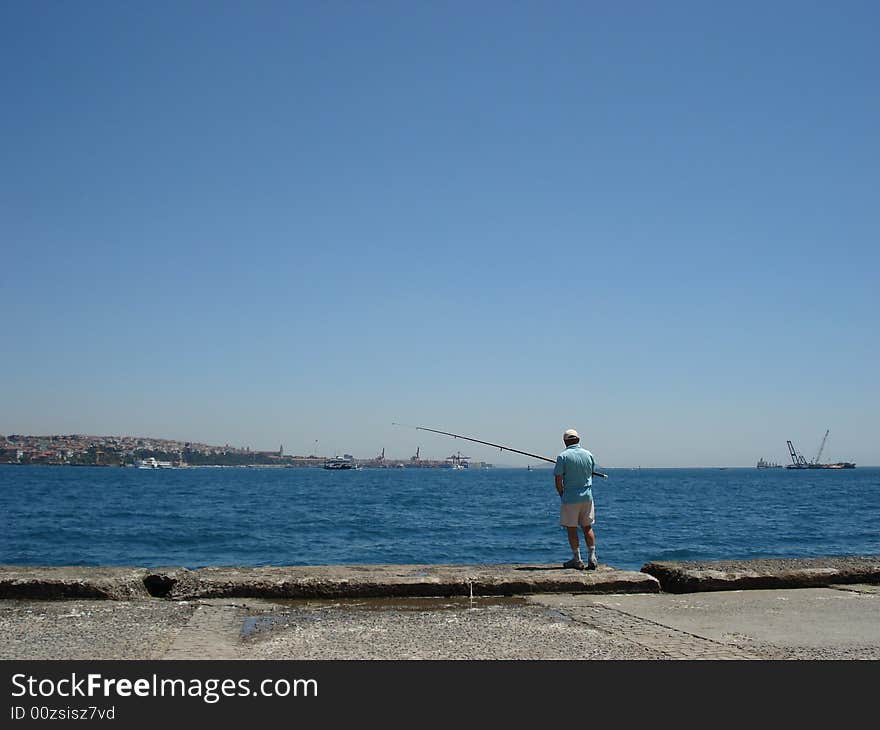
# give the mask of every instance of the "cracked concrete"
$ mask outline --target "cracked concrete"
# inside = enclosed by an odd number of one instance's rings
[[[0,659],[602,659],[617,660],[735,659],[880,659],[880,591],[876,585],[849,585],[829,588],[713,592],[697,594],[534,594],[524,597],[387,598],[350,600],[204,599],[196,601],[136,600],[0,601],[0,632],[6,639],[0,648]]]

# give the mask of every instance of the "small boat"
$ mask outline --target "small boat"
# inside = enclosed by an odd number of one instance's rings
[[[458,453],[452,455],[446,459],[446,464],[451,468],[455,470],[461,470],[469,468],[469,458],[471,457],[461,455],[459,451]]]

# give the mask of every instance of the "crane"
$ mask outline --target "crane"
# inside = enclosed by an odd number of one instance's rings
[[[787,468],[807,468],[807,463],[803,455],[797,453],[791,441],[789,440],[786,442],[788,447],[792,461],[792,465]]]
[[[814,463],[819,464],[823,450],[824,450],[826,442],[830,429],[825,432],[825,434],[822,441]]]

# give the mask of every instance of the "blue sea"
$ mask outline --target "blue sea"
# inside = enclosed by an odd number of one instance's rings
[[[557,525],[559,504],[550,470],[501,469],[471,470],[411,469],[332,471],[317,469],[199,468],[172,470],[1,465],[0,470],[0,564],[37,565],[111,565],[199,567],[221,565],[556,563],[570,558],[564,531]],[[833,471],[731,469],[610,469],[608,480],[595,479],[596,529],[599,561],[623,569],[637,569],[650,560],[732,559],[880,554],[880,468]]]

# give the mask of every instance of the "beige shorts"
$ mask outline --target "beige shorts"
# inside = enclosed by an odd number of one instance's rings
[[[562,504],[560,514],[560,524],[564,527],[591,527],[594,523],[594,505],[593,501],[586,501],[572,504]]]

